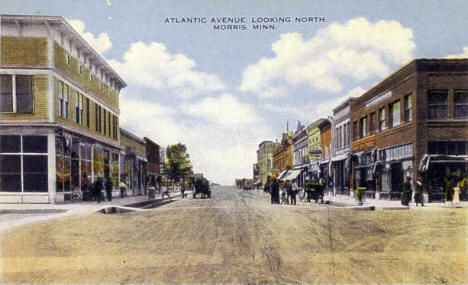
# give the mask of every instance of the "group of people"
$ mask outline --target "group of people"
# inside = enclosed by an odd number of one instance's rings
[[[269,192],[271,196],[271,204],[287,204],[296,205],[296,197],[299,191],[296,184],[292,184],[290,180],[284,181],[279,181],[274,177],[271,182],[266,184],[264,190],[265,192]]]
[[[85,201],[91,200],[95,201],[99,203],[105,199],[103,194],[102,191],[105,190],[107,200],[112,202],[112,194],[113,184],[111,180],[110,179],[103,183],[103,179],[99,176],[93,184],[88,183],[84,183],[82,187],[81,194],[82,192],[82,199]],[[78,192],[77,188],[74,192]]]

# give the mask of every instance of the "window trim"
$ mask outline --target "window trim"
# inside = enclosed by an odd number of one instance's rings
[[[462,92],[467,94],[468,96],[468,89],[455,89],[454,91],[454,95],[453,99],[454,101],[453,103],[454,107],[454,111],[453,116],[454,114],[454,119],[460,120],[464,120],[468,119],[468,114],[464,117],[457,117],[456,114],[456,108],[462,106],[466,106],[468,109],[468,103],[456,103],[455,100],[457,92]]]
[[[404,123],[407,123],[412,121],[414,116],[413,107],[413,96],[412,92],[404,96]],[[407,117],[407,110],[409,113],[409,120]],[[411,98],[411,102],[409,105],[409,98]]]
[[[427,98],[427,114],[426,116],[427,120],[447,120],[448,118],[448,109],[449,101],[448,103],[449,90],[447,89],[429,89],[426,94]],[[445,104],[430,104],[429,99],[429,93],[431,92],[444,92],[446,93],[446,97]],[[429,111],[431,106],[445,106],[445,111],[444,118],[430,118],[430,113]]]
[[[389,128],[392,128],[397,127],[402,124],[401,115],[401,100],[399,99],[396,100],[388,104],[389,105],[389,109],[391,112],[389,111]],[[393,108],[395,103],[398,103],[399,107],[398,108],[397,116],[399,120],[398,119],[398,124],[394,124],[394,112]]]
[[[46,191],[39,191],[41,192],[33,191],[29,191],[25,192],[24,189],[24,156],[41,156],[46,157],[46,160],[48,160],[48,152],[33,153],[27,152],[23,152],[23,137],[26,136],[35,136],[46,137],[47,150],[49,147],[46,135],[24,135],[22,134],[17,136],[21,137],[20,138],[20,152],[8,153],[0,153],[0,155],[5,156],[12,155],[20,156],[20,179],[21,191],[12,192],[8,191],[1,191],[1,189],[0,188],[0,193],[8,193],[13,195],[21,193],[23,194],[25,193],[30,194],[32,193],[46,195],[43,193],[49,193],[49,184],[47,187]],[[47,176],[49,172],[49,168],[47,168]]]
[[[30,115],[35,114],[35,96],[34,83],[35,85],[34,75],[26,74],[19,74],[15,73],[11,74],[5,73],[0,74],[0,75],[5,76],[11,76],[11,83],[12,89],[11,88],[12,99],[12,111],[6,111],[4,112],[0,111],[1,114],[21,114]],[[18,112],[17,102],[18,104],[17,95],[16,76],[30,76],[32,79],[32,112]]]

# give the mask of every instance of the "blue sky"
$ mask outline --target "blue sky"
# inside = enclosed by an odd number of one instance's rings
[[[279,138],[288,120],[290,128],[295,128],[298,119],[307,124],[320,117],[329,115],[334,106],[349,95],[359,95],[412,58],[468,57],[468,2],[464,1],[211,1],[119,1],[115,0],[77,1],[18,1],[0,0],[0,14],[62,15],[102,54],[128,83],[121,97],[121,121],[123,126],[141,136],[147,136],[163,145],[180,141],[188,145],[196,171],[204,172],[207,178],[230,185],[236,177],[251,177],[258,144],[263,140]],[[248,31],[213,31],[211,24],[164,24],[165,17],[246,17]],[[276,24],[276,30],[264,31],[252,31],[250,21],[251,17],[281,17],[316,16],[327,18],[325,23],[292,23]]]

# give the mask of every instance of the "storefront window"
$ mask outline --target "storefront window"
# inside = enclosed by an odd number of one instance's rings
[[[23,152],[26,153],[47,153],[47,137],[43,136],[23,136]]]
[[[3,135],[5,136],[0,136],[0,153],[17,153],[21,152],[21,145],[20,136],[8,135]]]
[[[48,167],[47,144],[47,136],[0,136],[0,191],[13,192],[48,192]],[[26,153],[30,153],[28,156]]]
[[[453,155],[468,155],[468,141],[429,141],[428,144],[428,154],[432,154]]]
[[[78,140],[74,139],[73,139],[72,143],[71,152],[71,190],[76,191],[74,190],[79,190],[81,189],[80,180],[80,144]]]
[[[24,187],[24,192],[48,192],[48,171],[47,156],[43,155],[24,155],[23,158]]]
[[[70,148],[70,140],[63,137],[56,137],[56,192],[70,192],[71,169]]]
[[[21,155],[0,155],[0,187],[1,191],[8,192],[22,192],[21,185]]]
[[[99,178],[103,178],[104,172],[104,163],[103,150],[101,145],[95,144],[93,146],[93,170],[95,179],[101,177]]]

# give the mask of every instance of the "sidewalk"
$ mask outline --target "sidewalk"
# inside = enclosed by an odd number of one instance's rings
[[[364,199],[362,206],[368,207],[373,206],[377,209],[409,209],[424,208],[417,205],[413,202],[410,203],[409,206],[403,206],[400,200],[380,200],[372,199],[366,198],[368,199]],[[359,206],[358,201],[354,197],[342,195],[333,196],[329,195],[324,196],[324,201],[329,201],[330,204],[338,206]],[[445,203],[439,202],[425,203],[424,206],[427,207],[468,207],[468,202],[465,201],[456,203],[449,202]]]
[[[105,201],[98,203],[95,201],[85,201],[68,203],[54,204],[0,204],[0,233],[11,230],[15,227],[27,224],[38,222],[51,220],[64,217],[77,216],[90,214],[109,207],[120,207],[129,208],[130,205],[143,204],[150,201],[153,203],[157,203],[170,200],[166,197],[163,201],[161,194],[156,194],[154,199],[149,200],[147,195],[143,196],[135,196],[123,198],[115,198],[111,201]],[[170,192],[171,201],[172,199],[180,197],[181,193],[178,191]],[[146,209],[132,208],[137,211],[144,211]],[[189,190],[186,194],[190,194]]]

